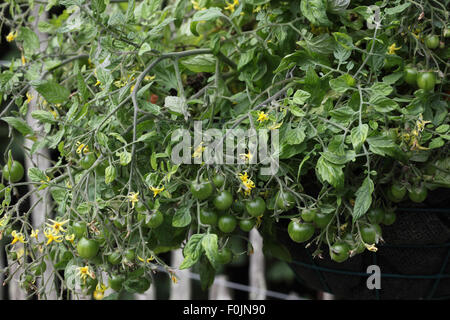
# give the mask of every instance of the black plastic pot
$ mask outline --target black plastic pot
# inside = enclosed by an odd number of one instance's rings
[[[363,253],[353,257],[342,263],[333,262],[329,257],[328,250],[324,250],[323,259],[312,258],[311,253],[315,251],[314,247],[305,248],[305,244],[297,244],[290,239],[283,227],[283,232],[277,231],[277,239],[288,248],[292,256],[291,267],[301,282],[309,287],[334,294],[339,298],[350,299],[443,299],[450,298],[450,193],[448,189],[441,189],[428,196],[427,204],[421,205],[410,203],[402,203],[398,209],[396,222],[390,226],[383,226],[383,232],[384,244],[377,245],[378,249],[376,253],[367,250]],[[367,268],[370,264],[380,266],[381,276],[381,290],[367,288],[367,279],[371,274],[367,273]]]

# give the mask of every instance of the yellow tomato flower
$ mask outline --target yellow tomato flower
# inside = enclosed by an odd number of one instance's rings
[[[78,141],[76,143],[77,147],[78,145],[76,152],[77,154],[81,154],[83,152],[85,154],[87,154],[89,151],[88,145],[83,144]]]
[[[23,54],[22,53],[21,59],[22,65],[25,65],[26,64],[26,60]]]
[[[6,37],[7,42],[11,42],[14,41],[18,34],[17,31],[13,32],[12,30]]]
[[[260,111],[258,115],[257,121],[261,122],[266,121],[269,119],[268,116],[269,115],[263,112],[265,111]]]
[[[90,272],[89,266],[85,266],[83,267],[77,267],[78,271],[77,273],[83,281],[86,281],[86,279],[88,276],[92,278],[93,279],[95,279],[95,275],[91,270]]]
[[[251,179],[247,179],[246,181],[243,181],[244,188],[244,192],[246,196],[250,195],[252,189],[255,188],[255,184],[254,183]]]
[[[246,161],[250,161],[251,160],[253,156],[250,151],[246,154],[240,154],[241,158]]]
[[[54,241],[59,243],[63,241],[63,237],[62,235],[58,235],[52,232],[54,231],[51,229],[46,228],[44,231],[44,234],[45,236],[48,240],[46,244],[47,245]]]
[[[39,229],[35,229],[37,230],[32,230],[30,237],[32,238],[36,238],[34,239],[38,240]]]
[[[171,275],[171,279],[174,284],[177,284],[178,280],[176,276],[172,273],[169,275]]]
[[[145,259],[141,257],[138,255],[137,258],[138,256],[138,260],[140,260],[140,261],[148,263],[152,261],[153,259],[154,261],[154,257],[152,256],[148,257],[150,258]]]
[[[20,232],[13,230],[11,234],[13,237],[13,239],[11,243],[12,245],[16,243],[17,242],[26,243],[24,235]]]
[[[65,240],[69,241],[73,244],[75,238],[75,234],[70,234],[72,235],[67,235],[65,236]]]
[[[26,95],[27,99],[27,103],[30,103],[32,101],[33,97],[33,95],[29,92],[27,92]]]
[[[233,0],[233,3],[230,3],[226,1],[227,6],[223,8],[226,10],[229,10],[232,14],[235,10],[235,8],[238,4],[239,6],[239,0]]]
[[[102,300],[104,296],[104,292],[105,292],[107,288],[104,284],[100,283],[98,283],[95,290],[93,294],[94,299],[98,300]]]
[[[239,178],[240,178],[242,182],[244,182],[248,180],[248,173],[246,172],[243,173],[245,174],[239,173]]]
[[[196,10],[202,11],[200,10],[204,10],[207,8],[202,7],[204,8],[200,7],[200,6],[198,1],[191,0],[192,6],[193,4],[193,9]]]
[[[423,118],[422,114],[420,114],[419,118],[416,122],[416,126],[418,131],[421,132],[424,130],[426,124],[431,123],[431,121],[424,121]]]
[[[393,43],[388,49],[388,53],[391,54],[395,54],[395,51],[397,51],[402,47],[400,46],[401,47],[396,47],[396,43]]]
[[[164,186],[160,187],[162,188],[157,188],[152,186],[151,188],[150,186],[150,190],[153,192],[154,196],[155,197],[164,190]]]
[[[130,88],[130,94],[133,92],[135,85],[132,85]]]
[[[196,158],[200,157],[203,152],[206,149],[203,145],[202,147],[203,142],[201,142],[194,151],[193,156],[192,154],[192,158]]]
[[[365,246],[368,250],[373,252],[377,252],[378,248],[373,244],[369,245],[370,244],[365,244]]]
[[[144,80],[149,81],[154,80],[156,77],[156,75],[151,76],[147,75],[144,77]]]
[[[132,192],[126,197],[128,197],[128,201],[132,203],[132,209],[134,209],[135,205],[135,203],[139,202],[139,197],[138,199],[139,193],[140,192],[134,193],[136,192]]]
[[[62,221],[61,222],[50,219],[48,220],[54,224],[45,223],[52,229],[55,234],[57,234],[61,231],[62,232],[66,232],[66,231],[62,226],[70,221],[69,220],[69,219]]]

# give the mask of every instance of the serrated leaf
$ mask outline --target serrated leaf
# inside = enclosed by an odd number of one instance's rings
[[[41,170],[33,167],[28,169],[28,177],[34,182],[36,182],[47,181],[47,177],[45,173]]]
[[[110,184],[112,182],[116,179],[117,173],[116,169],[114,166],[110,165],[105,170],[105,182],[106,184]]]
[[[24,136],[35,134],[32,128],[22,119],[13,117],[4,117],[0,119],[6,122],[11,126],[18,131]]]
[[[371,205],[372,201],[372,193],[374,190],[374,184],[370,177],[366,177],[362,184],[356,193],[356,198],[354,208],[352,214],[354,220],[356,220],[363,216],[367,212]]]
[[[214,269],[217,269],[219,265],[218,258],[218,238],[216,234],[207,234],[203,237],[202,242],[202,246],[205,252],[205,254]]]
[[[191,215],[190,213],[191,203],[189,203],[177,209],[174,216],[173,215],[172,226],[174,227],[181,228],[187,226],[191,223]]]
[[[292,101],[296,104],[303,105],[308,99],[311,95],[310,93],[303,90],[297,90],[294,94]]]
[[[179,267],[180,270],[184,269],[189,268],[195,264],[199,260],[202,253],[203,252],[202,241],[204,234],[193,234],[189,239],[183,251],[184,257],[184,259],[182,263]]]
[[[43,82],[39,82],[32,84],[36,91],[43,96],[45,100],[49,103],[57,104],[66,102],[70,95],[70,91],[53,80]]]
[[[354,127],[351,131],[351,140],[353,147],[355,150],[359,150],[359,149],[366,140],[367,138],[369,127],[367,124],[363,124],[356,127]]]
[[[222,13],[220,8],[214,7],[209,8],[204,10],[198,11],[194,14],[192,21],[203,21],[214,20],[220,17],[224,17],[224,14]]]

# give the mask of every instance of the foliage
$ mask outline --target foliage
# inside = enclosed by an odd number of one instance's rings
[[[247,237],[249,223],[243,232],[236,221],[251,220],[264,237],[264,253],[289,261],[289,252],[277,242],[275,228],[284,219],[292,219],[297,229],[308,232],[294,237],[299,242],[316,243],[318,257],[326,250],[339,262],[367,249],[375,251],[382,230],[366,212],[381,207],[392,224],[394,205],[419,188],[449,188],[449,89],[448,1],[368,1],[330,0],[298,1],[148,0],[123,2],[100,0],[59,0],[41,1],[9,0],[0,5],[2,24],[12,30],[6,40],[15,43],[22,57],[11,61],[0,73],[0,100],[5,103],[0,116],[13,130],[13,141],[21,135],[34,142],[27,156],[37,155],[46,147],[59,154],[49,169],[27,168],[28,182],[12,182],[2,176],[0,232],[12,241],[7,247],[9,268],[19,262],[23,267],[22,283],[31,295],[35,293],[34,281],[40,276],[32,267],[44,261],[60,272],[62,287],[75,293],[79,284],[84,292],[101,298],[107,281],[101,272],[122,280],[113,282],[129,292],[146,291],[153,272],[162,267],[176,280],[173,267],[182,269],[198,266],[203,288],[209,287],[222,264],[230,237]],[[204,150],[200,144],[192,147],[192,164],[175,164],[170,157],[178,140],[170,139],[180,127],[188,130],[194,137],[194,121],[201,121],[204,128],[227,129],[265,129],[279,132],[279,171],[271,177],[260,174],[261,163],[252,163],[253,154],[246,150],[246,161],[236,164],[195,163]],[[43,213],[46,222],[35,231],[30,222],[31,209],[24,212],[21,206],[25,198],[39,191],[39,201],[50,195],[54,205]],[[180,266],[169,266],[159,255],[181,247],[186,258]],[[41,50],[32,10],[36,7],[50,15],[37,23],[39,31],[48,35],[47,46]],[[246,212],[245,205],[258,197],[264,200],[266,211],[258,218]],[[82,259],[76,247],[83,237],[92,241],[94,258]],[[405,66],[416,68],[421,85],[403,79]],[[217,216],[210,225],[201,223],[200,212],[215,209]],[[32,192],[19,199],[16,187],[29,184]],[[425,45],[426,35],[437,34],[441,45]],[[39,130],[25,121],[27,112],[43,126]],[[372,243],[365,243],[360,230],[372,230]],[[191,182],[208,184],[202,192],[193,191]],[[13,160],[10,153],[3,162],[10,169]],[[217,186],[210,182],[217,176],[226,177]],[[17,251],[22,242],[28,259]],[[395,195],[390,189],[396,181]],[[247,254],[253,253],[249,242]]]

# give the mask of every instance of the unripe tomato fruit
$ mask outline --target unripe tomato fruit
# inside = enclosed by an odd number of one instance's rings
[[[108,282],[110,287],[117,292],[121,290],[122,288],[123,283],[125,280],[125,276],[121,275],[113,275],[109,277]]]
[[[387,211],[386,213],[385,211],[384,217],[382,223],[385,225],[391,225],[395,222],[396,218],[396,216],[395,212],[391,211]]]
[[[266,209],[266,205],[265,202],[262,197],[258,197],[252,200],[251,200],[246,203],[246,209],[250,216],[254,217],[258,217],[263,215]]]
[[[275,197],[276,197],[276,207],[284,211],[290,210],[295,204],[295,198],[291,193],[278,191]]]
[[[407,84],[415,86],[417,85],[417,80],[418,72],[416,68],[410,66],[406,66],[404,70],[404,79]]]
[[[428,192],[426,188],[423,186],[413,186],[409,192],[408,193],[410,200],[416,203],[420,203],[424,201],[427,197]]]
[[[384,210],[381,208],[372,208],[367,214],[368,218],[371,223],[378,224],[382,222],[384,217]]]
[[[398,202],[402,201],[405,196],[407,191],[405,186],[399,183],[393,183],[391,187],[390,188],[391,195],[394,202]]]
[[[307,209],[303,209],[301,215],[302,220],[306,222],[312,222],[314,219],[318,211],[318,210],[314,208],[311,208]]]
[[[146,225],[149,228],[157,228],[163,223],[164,219],[164,218],[163,214],[159,211],[156,211],[150,215],[150,218]]]
[[[417,77],[417,86],[421,89],[425,90],[426,91],[431,91],[434,87],[436,83],[436,77],[434,72],[420,72]]]
[[[440,41],[438,36],[436,35],[428,35],[427,37],[426,35],[425,42],[426,46],[430,49],[436,49],[439,45]]]
[[[108,256],[108,262],[112,264],[113,265],[118,265],[121,261],[121,255],[119,251],[116,251],[112,253]]]
[[[245,232],[250,232],[253,228],[255,225],[255,221],[252,219],[243,219],[239,221],[239,225],[241,230]]]
[[[369,244],[374,244],[376,243],[377,235],[377,228],[373,225],[366,225],[361,227],[360,226],[360,231],[362,240],[366,243]]]
[[[330,222],[333,218],[334,215],[320,212],[317,212],[313,220],[317,227],[321,228],[322,229],[326,227]]]
[[[76,238],[79,239],[83,238],[85,235],[87,230],[87,226],[85,222],[79,222],[77,221],[72,224],[72,231]]]
[[[216,188],[220,189],[224,184],[225,182],[225,177],[221,174],[216,174],[213,178],[213,182]]]
[[[87,169],[91,168],[91,167],[95,162],[97,158],[96,157],[94,153],[88,153],[83,156],[80,161],[80,165],[83,169],[87,170]]]
[[[237,223],[237,221],[235,217],[229,214],[227,214],[222,216],[221,216],[218,221],[218,226],[219,230],[225,233],[229,233],[233,232],[236,227]]]
[[[79,241],[77,245],[77,251],[80,257],[84,259],[90,259],[94,258],[97,254],[99,250],[99,245],[97,241],[91,239],[87,239],[83,237]]]
[[[229,208],[230,208],[233,203],[233,198],[231,193],[227,190],[223,190],[218,193],[214,198],[213,203],[215,207],[219,210],[223,211],[228,209]]]
[[[340,242],[336,243],[331,246],[329,251],[331,259],[335,261],[340,263],[346,261],[349,257],[350,246],[347,243],[343,242]]]
[[[218,218],[217,213],[212,210],[205,208],[207,209],[202,209],[200,212],[200,221],[202,224],[214,226],[218,223],[217,222]]]
[[[213,187],[210,182],[204,181],[196,182],[198,181],[192,181],[191,183],[190,190],[192,194],[196,199],[200,200],[204,200],[211,196],[211,195],[213,191]]]
[[[295,242],[300,243],[308,241],[314,234],[315,229],[313,225],[310,223],[302,223],[295,221],[291,221],[288,226],[288,233],[291,239]]]
[[[232,251],[228,248],[223,248],[223,249],[219,251],[218,255],[218,259],[219,263],[223,264],[227,264],[231,262],[232,260],[233,255]]]
[[[12,160],[11,168],[8,168],[8,167],[7,163],[3,168],[3,177],[4,179],[13,183],[20,181],[23,178],[24,174],[24,169],[21,163],[15,160],[13,162]]]

